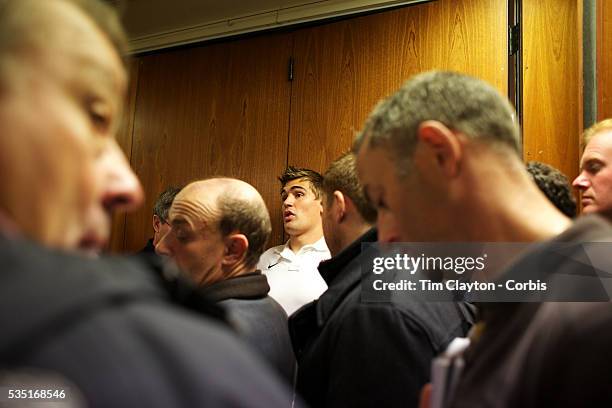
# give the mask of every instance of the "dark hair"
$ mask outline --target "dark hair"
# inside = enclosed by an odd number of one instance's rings
[[[169,187],[160,194],[154,204],[153,210],[153,214],[158,216],[161,220],[163,222],[167,221],[168,217],[169,210],[171,206],[176,195],[180,192],[182,188],[172,186]]]
[[[317,199],[320,199],[322,194],[322,188],[323,178],[321,174],[313,170],[304,168],[299,168],[292,166],[288,166],[282,175],[278,177],[278,178],[281,183],[281,188],[284,188],[287,183],[294,180],[299,179],[303,179],[309,182],[311,186],[311,190],[314,194]]]
[[[331,202],[334,191],[339,191],[350,198],[355,205],[359,213],[366,222],[372,224],[376,221],[377,213],[376,209],[366,200],[363,190],[357,176],[355,155],[350,151],[342,155],[331,164],[323,176],[323,190],[328,206]]]
[[[527,162],[527,170],[539,188],[554,205],[563,213],[569,217],[574,218],[576,215],[576,204],[567,177],[557,169],[547,164],[535,161]]]
[[[246,255],[245,264],[248,268],[252,268],[256,266],[259,259],[264,250],[271,233],[271,222],[267,208],[261,198],[257,199],[247,199],[238,197],[230,190],[220,195],[217,200],[217,205],[221,214],[219,220],[219,228],[222,235],[226,236],[236,231],[245,235],[248,241],[248,250]]]

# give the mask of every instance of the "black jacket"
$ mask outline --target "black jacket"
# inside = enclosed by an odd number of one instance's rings
[[[448,345],[453,338],[465,335],[470,326],[469,315],[455,303],[395,302],[397,301],[366,303],[361,301],[361,283],[362,279],[359,260],[362,242],[376,242],[376,230],[371,230],[335,257],[319,264],[319,271],[330,287],[318,300],[305,306],[289,318],[290,333],[298,361],[297,389],[306,402],[315,407],[417,407],[421,387],[429,381],[431,360]]]
[[[153,238],[150,238],[147,242],[147,244],[137,253],[140,254],[155,254],[155,247],[153,244]]]
[[[228,319],[242,337],[260,353],[289,383],[293,382],[295,360],[290,341],[288,329],[287,316],[283,308],[272,298],[268,294],[270,289],[266,276],[257,271],[215,283],[203,289],[202,293],[208,298],[224,308]]]
[[[159,275],[150,272],[137,260],[103,258],[99,260],[89,260],[45,249],[33,244],[8,240],[0,237],[0,322],[2,329],[0,340],[0,382],[27,367],[57,374],[75,385],[75,393],[80,392],[90,407],[167,407],[288,406],[291,396],[274,373],[248,352],[242,343],[218,321],[171,303],[167,290],[159,284]]]
[[[600,296],[603,282],[609,286],[612,269],[612,228],[607,220],[595,215],[579,217],[571,227],[550,241],[536,245],[514,263],[504,274],[501,281],[523,275],[528,270],[533,279],[548,276],[549,292],[556,278],[574,278],[573,284],[561,286],[561,295],[575,301],[571,302],[487,303],[482,306],[483,329],[475,344],[466,351],[465,366],[450,406],[457,408],[486,407],[498,408],[575,407],[612,407],[612,387],[610,377],[612,362],[612,304],[607,292],[605,302],[592,302]],[[560,247],[559,243],[571,244]]]

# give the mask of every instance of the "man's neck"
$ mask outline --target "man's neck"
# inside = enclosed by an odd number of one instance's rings
[[[536,185],[522,169],[497,166],[490,166],[487,172],[474,172],[474,177],[467,182],[473,187],[469,192],[473,199],[465,201],[465,206],[453,212],[465,215],[456,220],[456,231],[461,235],[468,231],[470,232],[462,238],[472,241],[507,242],[531,242],[549,239],[561,233],[571,225],[571,221],[555,208],[553,204],[541,193]],[[520,162],[517,166],[523,166]]]
[[[347,224],[342,232],[341,237],[340,247],[332,252],[331,244],[330,247],[331,256],[334,257],[348,247],[354,242],[361,237],[368,231],[373,227],[373,226],[364,222],[361,222],[348,225]]]
[[[203,287],[207,287],[214,284],[222,281],[240,276],[251,272],[255,272],[253,268],[248,268],[242,263],[237,264],[229,266],[230,265],[222,265],[219,273],[210,275],[206,275],[202,278],[198,284],[198,286]]]
[[[320,240],[323,236],[322,227],[319,227],[311,230],[299,235],[295,235],[291,236],[288,243],[289,247],[294,253],[298,253],[301,249],[303,247],[307,245],[311,245],[315,243]]]

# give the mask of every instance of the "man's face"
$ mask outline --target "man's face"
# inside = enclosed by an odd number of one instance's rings
[[[379,241],[384,242],[404,241],[405,242],[426,240],[426,231],[428,222],[424,213],[418,208],[423,206],[419,203],[419,190],[414,180],[410,176],[400,180],[397,175],[394,161],[386,149],[377,147],[371,149],[364,145],[358,153],[357,162],[359,178],[369,201],[377,208],[377,224]]]
[[[310,182],[303,179],[297,179],[289,182],[281,189],[281,198],[283,202],[283,220],[286,233],[290,236],[298,236],[317,228],[321,226],[321,220],[322,208],[320,199],[317,199],[312,190]]]
[[[603,130],[593,136],[583,153],[581,161],[581,171],[577,178],[573,181],[572,185],[580,191],[583,208],[584,213],[589,213],[612,209],[612,130]]]
[[[111,211],[120,208],[130,209],[140,204],[142,197],[141,187],[114,139],[126,86],[126,75],[118,55],[110,43],[88,18],[71,4],[56,1],[45,2],[32,18],[44,21],[41,30],[49,32],[45,43],[16,58],[15,62],[20,64],[19,70],[8,71],[9,79],[0,99],[0,148],[0,173],[11,177],[5,184],[0,210],[6,213],[24,235],[54,247],[99,250],[105,245],[109,235]],[[41,19],[41,12],[47,15]]]
[[[199,205],[195,205],[188,195],[180,195],[175,198],[169,213],[170,231],[162,237],[155,250],[158,254],[171,257],[182,271],[188,274],[196,284],[203,286],[219,281],[223,279],[222,266],[223,257],[225,253],[225,243],[212,214],[203,214]]]

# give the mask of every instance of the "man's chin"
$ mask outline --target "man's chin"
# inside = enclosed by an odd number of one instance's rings
[[[80,254],[91,258],[95,258],[99,257],[102,252],[106,249],[108,244],[108,240],[105,236],[93,234],[88,234],[83,237],[79,242],[75,251]]]
[[[583,214],[597,213],[598,214],[606,218],[611,221],[612,221],[612,207],[610,208],[606,208],[599,210],[596,209],[595,206],[589,206],[583,208]]]

